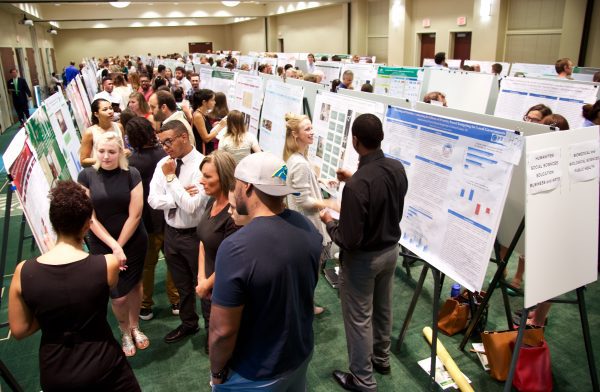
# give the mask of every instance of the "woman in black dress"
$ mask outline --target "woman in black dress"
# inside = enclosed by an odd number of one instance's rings
[[[204,188],[205,193],[210,197],[197,229],[198,237],[200,241],[198,263],[198,282],[195,293],[201,298],[202,312],[205,323],[206,336],[205,345],[205,351],[208,352],[208,336],[212,291],[214,284],[215,261],[218,248],[222,241],[237,229],[230,215],[228,198],[229,192],[234,190],[235,184],[234,172],[235,168],[235,162],[231,154],[224,151],[216,150],[204,158],[200,165],[202,176],[200,183]]]
[[[9,308],[9,322],[12,335],[17,339],[22,339],[42,329],[39,354],[41,388],[45,391],[68,391],[75,390],[98,391],[141,391],[131,368],[113,334],[106,318],[109,289],[117,285],[120,264],[114,255],[90,255],[82,250],[83,237],[89,228],[93,210],[92,202],[82,187],[73,181],[60,181],[50,192],[50,220],[58,238],[55,246],[48,252],[36,258],[20,263],[16,268],[10,289]]]
[[[122,347],[126,356],[135,355],[136,348],[142,350],[149,346],[149,339],[140,331],[138,319],[141,305],[142,291],[141,279],[148,240],[146,231],[141,221],[143,206],[143,187],[138,169],[128,167],[121,138],[111,133],[105,133],[99,138],[96,148],[96,164],[80,172],[78,180],[88,191],[93,203],[94,210],[89,239],[90,250],[92,254],[113,253],[120,262],[121,270],[117,287],[111,290],[112,308],[118,321],[122,336]]]
[[[214,140],[218,134],[226,125],[226,118],[222,119],[213,126],[208,116],[214,108],[216,103],[215,98],[215,94],[212,90],[206,89],[202,89],[193,93],[192,100],[193,115],[192,113],[194,136],[196,140],[196,147],[198,151],[205,155],[209,154],[215,149]]]

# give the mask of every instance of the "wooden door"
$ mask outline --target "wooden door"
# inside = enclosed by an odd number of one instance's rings
[[[31,83],[32,93],[33,91],[33,87],[40,84],[35,59],[34,52],[33,48],[26,48],[26,53],[27,61],[29,69]]]
[[[45,61],[44,62],[45,57],[43,52],[43,48],[39,48],[40,55],[40,59],[42,67],[43,76],[45,84],[48,85],[49,74],[46,70]]]
[[[14,57],[14,52],[12,48],[8,47],[0,47],[0,53],[1,61],[5,79],[8,80],[10,79],[10,69],[17,68]]]
[[[189,43],[188,44],[188,53],[212,53],[212,49],[213,47],[212,42],[191,42]]]
[[[470,58],[471,42],[471,38],[472,32],[458,32],[454,34],[454,52],[452,58],[461,60],[461,68],[465,60],[471,59]]]
[[[420,54],[420,60],[419,65],[422,66],[425,58],[434,58],[435,54],[435,47],[436,33],[427,33],[425,34],[419,34],[420,38],[421,47]]]

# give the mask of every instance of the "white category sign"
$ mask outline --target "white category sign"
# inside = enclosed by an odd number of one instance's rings
[[[556,148],[540,151],[532,151],[527,154],[527,164],[526,168],[527,184],[527,194],[533,194],[553,190],[559,187],[562,175],[561,166],[561,157],[560,148]]]
[[[302,101],[304,88],[274,80],[268,80],[266,85],[264,101],[262,109],[260,128],[259,143],[261,147],[264,151],[268,151],[278,156],[282,156],[285,142],[286,127],[285,120],[285,114],[290,112],[299,114],[302,113]]]
[[[405,166],[409,184],[401,225],[402,231],[401,244],[471,291],[481,290],[506,198],[514,164],[519,161],[523,143],[522,136],[508,130],[389,106],[385,119],[382,149],[387,156],[401,161]]]
[[[545,104],[555,113],[560,114],[566,118],[569,123],[571,129],[581,127],[585,121],[582,115],[582,106],[586,103],[592,103],[596,101],[598,92],[598,87],[594,85],[561,80],[520,78],[508,77],[501,80],[501,89],[497,101],[494,115],[500,117],[516,120],[522,120],[528,109],[536,104]]]
[[[331,85],[331,82],[336,79],[340,79],[340,73],[342,64],[339,62],[333,62],[315,61],[315,71],[321,71],[324,75],[321,81],[322,84]]]
[[[571,144],[569,150],[568,164],[569,166],[569,176],[572,181],[589,181],[597,178],[599,174],[599,148],[598,143],[590,142]]]
[[[353,172],[358,168],[358,156],[352,147],[349,135],[353,121],[359,114],[370,113],[382,118],[384,109],[383,104],[376,102],[342,96],[332,93],[323,93],[316,96],[313,125],[317,142],[312,144],[308,152],[309,160],[320,169],[319,178],[326,182],[337,178],[336,169],[343,167]]]
[[[239,73],[237,76],[235,83],[235,97],[230,108],[238,110],[245,114],[245,119],[246,129],[254,135],[258,135],[258,125],[261,107],[263,100],[263,80],[260,76],[256,76],[247,74]]]

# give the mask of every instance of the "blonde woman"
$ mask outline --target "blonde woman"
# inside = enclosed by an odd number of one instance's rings
[[[138,320],[142,297],[142,273],[148,242],[147,232],[141,221],[143,205],[143,187],[140,174],[134,167],[129,168],[121,137],[111,132],[99,136],[96,146],[96,163],[80,172],[78,182],[84,186],[92,201],[94,209],[88,238],[91,254],[113,254],[119,261],[121,270],[117,286],[110,291],[113,311],[118,321],[122,336],[122,348],[126,356],[133,356],[137,349],[143,350],[149,346],[149,340],[139,329]]]
[[[218,148],[221,150],[228,152],[233,156],[236,164],[242,159],[252,153],[260,152],[261,150],[256,137],[254,134],[247,132],[245,124],[245,115],[241,112],[237,110],[231,110],[227,116],[227,128],[224,137],[220,140]]]
[[[327,207],[339,210],[338,204],[323,199],[317,177],[313,171],[307,157],[308,148],[314,141],[314,133],[311,121],[308,116],[289,113],[285,115],[286,125],[286,136],[283,155],[288,171],[286,183],[298,193],[287,196],[288,208],[299,212],[308,218],[322,235],[324,248],[321,258],[322,263],[329,249],[330,240],[325,227],[319,216],[319,210]],[[323,308],[315,306],[315,315],[323,312]]]

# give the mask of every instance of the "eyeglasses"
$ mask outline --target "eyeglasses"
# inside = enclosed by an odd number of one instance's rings
[[[523,117],[523,121],[527,122],[540,123],[541,121],[541,119],[533,117],[528,117],[530,116],[526,115]]]
[[[163,141],[159,141],[159,143],[162,147],[166,147],[168,148],[172,147],[172,145],[175,139],[182,136],[183,135],[177,135],[172,138],[168,138]]]

